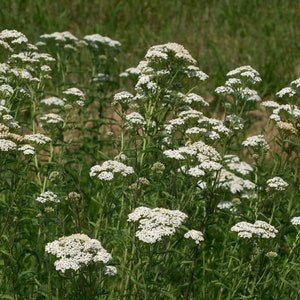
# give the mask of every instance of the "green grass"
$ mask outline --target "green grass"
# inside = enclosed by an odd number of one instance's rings
[[[9,28],[18,30],[25,33],[32,41],[36,41],[41,34],[68,30],[76,36],[80,38],[85,35],[97,32],[123,42],[122,52],[121,67],[135,66],[151,45],[169,42],[177,42],[185,46],[197,60],[201,68],[214,77],[215,82],[210,86],[219,85],[226,72],[238,66],[248,64],[259,70],[265,80],[260,90],[262,94],[268,96],[273,94],[278,88],[278,82],[284,86],[299,75],[299,45],[300,31],[297,20],[300,16],[300,4],[296,1],[281,1],[277,0],[267,1],[166,1],[92,1],[84,2],[76,0],[72,1],[14,1],[1,1],[0,29]]]

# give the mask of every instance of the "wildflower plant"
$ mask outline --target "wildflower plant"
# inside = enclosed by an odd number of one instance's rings
[[[118,298],[135,299],[231,299],[246,298],[299,299],[299,289],[293,282],[298,275],[299,217],[299,113],[298,100],[299,78],[266,101],[255,89],[262,80],[259,72],[247,65],[227,71],[225,83],[212,93],[204,87],[209,78],[188,50],[177,42],[151,46],[137,65],[120,72],[117,57],[121,50],[121,43],[98,33],[78,37],[67,31],[42,34],[34,46],[23,33],[14,30],[2,30],[0,34],[0,211],[0,298],[36,299],[53,298],[79,299]],[[266,119],[266,125],[252,127],[258,108]]]

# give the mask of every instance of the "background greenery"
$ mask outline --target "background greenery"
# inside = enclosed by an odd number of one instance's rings
[[[87,1],[75,0],[54,1],[50,0],[2,0],[0,14],[0,29],[15,29],[24,33],[32,42],[37,40],[41,34],[57,31],[69,31],[79,38],[89,34],[97,33],[108,36],[121,42],[123,46],[119,59],[125,68],[136,65],[142,58],[149,47],[153,45],[169,42],[177,42],[185,46],[199,63],[200,67],[218,82],[211,82],[212,87],[217,86],[223,82],[226,72],[238,66],[248,64],[258,70],[264,80],[260,88],[261,95],[270,95],[300,75],[299,47],[300,33],[299,23],[300,15],[300,2],[291,0],[249,1],[218,0],[200,1],[187,0],[183,1],[133,0],[91,0]]]

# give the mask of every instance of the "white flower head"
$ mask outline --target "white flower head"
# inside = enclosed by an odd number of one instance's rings
[[[166,43],[168,44],[156,45],[151,47],[147,52],[146,56],[146,60],[151,62],[153,61],[157,61],[157,59],[162,60],[166,60],[171,58],[175,58],[176,60],[181,61],[188,64],[188,65],[192,64],[195,65],[196,61],[190,54],[182,45],[175,43]]]
[[[132,94],[126,91],[121,91],[123,92],[120,92],[114,95],[114,98],[113,98],[115,102],[120,103],[122,104],[131,102],[133,99],[134,98]]]
[[[143,116],[137,112],[133,112],[129,114],[125,117],[127,125],[130,126],[130,127],[133,126],[139,125],[137,126],[142,126],[146,124],[146,122]]]
[[[117,268],[114,266],[111,265],[107,265],[103,267],[103,273],[108,276],[115,276],[117,273]]]
[[[273,226],[269,224],[264,221],[257,220],[254,224],[246,222],[240,222],[235,225],[231,228],[231,231],[236,232],[237,232],[239,237],[242,238],[255,238],[255,237],[259,238],[263,238],[267,239],[271,238],[275,238],[278,232],[278,230]]]
[[[294,97],[292,96],[296,95],[297,92],[291,87],[286,87],[280,90],[280,91],[276,93],[276,95],[278,98],[282,98],[286,96],[289,97]]]
[[[234,155],[225,155],[224,157],[224,161],[230,170],[235,171],[243,175],[246,175],[253,171],[253,168],[248,163],[241,161],[240,160],[238,156]]]
[[[65,101],[57,97],[53,96],[51,97],[49,97],[41,100],[41,104],[42,103],[48,106],[57,106],[61,107],[65,105]]]
[[[60,203],[60,200],[57,195],[50,191],[47,191],[39,195],[36,199],[36,201],[37,201],[44,204],[45,203],[49,202],[52,203]]]
[[[217,187],[222,188],[229,190],[230,190],[231,193],[235,194],[239,192],[241,192],[245,190],[251,190],[255,189],[256,185],[252,182],[248,180],[246,180],[224,169],[221,169],[217,178]]]
[[[84,93],[80,90],[78,88],[72,87],[74,88],[70,88],[64,91],[63,92],[63,93],[66,98],[64,100],[72,102],[74,102],[79,106],[83,106],[85,102],[86,99]]]
[[[294,225],[300,225],[300,217],[294,217],[291,219],[291,223]]]
[[[5,152],[11,151],[12,150],[16,150],[17,148],[17,147],[16,143],[10,140],[4,139],[0,139],[0,151]]]
[[[176,230],[188,216],[184,213],[178,210],[171,210],[163,208],[157,208],[151,209],[143,206],[135,209],[132,213],[128,215],[128,222],[134,222],[139,221],[138,231],[136,233],[136,237],[143,242],[152,244],[156,242],[161,240],[165,236],[171,236],[175,234]]]
[[[209,103],[204,100],[203,97],[200,96],[194,93],[190,93],[188,94],[183,98],[183,102],[189,104],[195,103],[199,103],[203,105],[204,106],[209,106]]]
[[[39,37],[46,42],[53,42],[57,45],[77,45],[78,43],[78,39],[72,34],[68,31],[64,31],[66,32],[54,32],[50,34],[44,34]]]
[[[294,87],[299,88],[300,86],[300,78],[299,78],[295,80],[290,83],[291,86],[296,86]]]
[[[93,35],[88,35],[84,36],[83,40],[87,43],[87,45],[93,49],[94,50],[99,51],[102,47],[119,48],[121,45],[121,43],[106,36],[103,36],[99,34],[91,34]]]
[[[40,120],[44,121],[48,124],[55,124],[64,123],[64,122],[63,118],[59,115],[54,113],[50,113],[48,114],[43,115],[45,116],[40,117]]]
[[[62,237],[57,240],[47,244],[45,248],[46,252],[56,256],[57,258],[54,264],[56,268],[56,270],[64,272],[67,270],[72,270],[76,271],[81,268],[89,265],[93,263],[101,262],[105,264],[112,258],[111,254],[106,251],[98,240],[89,238],[87,235],[78,233],[66,237]]]
[[[202,81],[206,80],[209,76],[198,68],[198,67],[194,65],[190,65],[186,67],[183,72],[189,77],[187,78],[196,78],[201,81]]]
[[[251,148],[255,150],[261,149],[266,152],[267,151],[268,151],[270,147],[264,138],[264,136],[262,135],[257,135],[249,137],[244,141],[242,143],[243,146]]]
[[[24,135],[24,140],[38,144],[43,145],[47,143],[51,142],[51,138],[48,137],[43,134],[39,133],[36,134]]]
[[[251,66],[247,65],[246,66],[242,66],[228,72],[227,75],[229,77],[234,77],[238,76],[249,81],[253,84],[260,82],[261,82],[260,74],[254,69]]]
[[[289,184],[280,177],[275,177],[268,180],[267,181],[267,190],[270,191],[270,190],[275,191],[283,191],[287,189],[288,185]]]
[[[115,177],[116,174],[119,174],[125,177],[134,173],[134,172],[133,168],[122,163],[118,161],[108,160],[109,161],[105,161],[102,165],[96,165],[91,168],[89,173],[91,177],[96,177],[101,181],[112,181]]]
[[[184,234],[185,239],[186,238],[190,238],[194,240],[196,244],[200,244],[200,242],[204,241],[203,233],[200,231],[194,230],[190,230]]]
[[[35,153],[35,148],[32,146],[28,144],[26,144],[18,148],[18,150],[23,152],[24,155],[34,155]]]

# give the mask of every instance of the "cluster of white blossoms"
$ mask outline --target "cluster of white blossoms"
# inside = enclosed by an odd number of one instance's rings
[[[276,123],[275,124],[279,132],[280,132],[286,136],[292,135],[296,135],[298,132],[298,130],[300,122],[300,110],[298,106],[290,104],[284,104],[276,106],[270,106],[269,101],[266,101],[261,104],[264,106],[268,109],[271,109],[271,113],[269,117],[269,119]]]
[[[117,173],[125,177],[129,175],[134,174],[134,170],[133,168],[122,163],[117,161],[109,160],[105,162],[101,165],[97,165],[93,166],[90,170],[90,177],[97,177],[99,180],[104,181],[112,181]]]
[[[49,97],[45,98],[40,101],[41,103],[46,105],[49,106],[55,106],[62,107],[66,104],[65,101],[57,97],[53,96],[51,97]]]
[[[269,224],[264,221],[257,220],[254,224],[247,222],[240,222],[235,225],[231,228],[231,231],[236,232],[238,233],[238,237],[243,238],[262,238],[266,239],[275,238],[278,232],[278,230],[273,226]]]
[[[10,140],[4,139],[0,139],[0,151],[7,152],[12,150],[16,150],[17,148],[17,144],[14,142]]]
[[[235,207],[233,202],[229,201],[223,201],[217,204],[217,208],[221,210],[225,210],[229,211],[233,213],[236,213],[237,212],[237,208]]]
[[[168,44],[157,45],[150,47],[145,56],[146,60],[150,62],[157,62],[157,60],[165,60],[165,61],[173,57],[178,60],[181,60],[192,65],[193,65],[197,62],[196,61],[190,54],[182,45],[175,43],[166,43]]]
[[[190,230],[184,234],[184,238],[190,238],[194,240],[196,244],[200,244],[200,242],[204,241],[203,233],[201,231],[195,230]]]
[[[267,181],[267,191],[285,191],[289,185],[289,184],[280,177],[275,177],[268,180]]]
[[[168,43],[166,44],[152,46],[147,52],[144,60],[141,61],[136,68],[127,69],[121,76],[135,75],[136,79],[135,90],[135,95],[125,92],[117,93],[114,97],[114,103],[126,104],[130,103],[130,113],[125,117],[126,123],[131,128],[135,125],[144,126],[146,123],[150,133],[153,128],[156,133],[160,131],[168,131],[168,125],[171,131],[177,125],[176,120],[171,120],[169,125],[165,124],[170,112],[176,110],[181,111],[189,105],[193,106],[208,106],[209,104],[201,96],[191,92],[190,85],[204,80],[209,77],[196,66],[196,61],[184,47],[176,43]],[[184,119],[187,115],[178,116],[178,122],[184,124]],[[176,88],[177,85],[180,89]]]
[[[35,46],[29,43],[25,35],[15,30],[4,30],[0,32],[0,47],[6,43],[9,47],[9,54],[2,57],[6,60],[0,64],[0,97],[1,101],[0,110],[0,134],[1,144],[0,151],[14,151],[16,150],[26,156],[30,156],[35,154],[35,149],[32,144],[46,144],[52,140],[44,135],[39,133],[22,135],[17,132],[20,126],[10,114],[8,107],[10,107],[17,103],[22,104],[24,100],[27,101],[32,99],[31,91],[35,89],[37,83],[42,83],[43,80],[51,78],[50,74],[52,69],[51,65],[55,60],[49,53],[39,53],[39,49]],[[53,124],[54,120],[58,121],[58,116],[54,118],[54,115],[45,115],[42,119]],[[23,108],[18,104],[19,109]]]
[[[145,119],[144,118],[140,113],[136,112],[132,112],[125,116],[126,123],[125,123],[127,127],[132,128],[137,126],[139,127],[143,127],[146,123]]]
[[[41,145],[43,145],[47,143],[51,142],[51,138],[46,136],[46,135],[39,133],[35,133],[37,134],[32,134],[24,135],[24,140],[35,143]]]
[[[261,99],[256,91],[247,87],[248,84],[252,85],[261,82],[261,78],[258,72],[249,66],[242,66],[231,71],[227,73],[227,77],[229,77],[224,86],[220,86],[215,89],[216,94],[227,96],[227,95],[236,96],[244,101],[255,102],[261,101]]]
[[[57,43],[62,43],[66,44],[72,42],[77,42],[78,40],[74,35],[67,31],[63,32],[54,32],[50,34],[44,34],[39,37],[44,40],[51,41],[51,40],[56,42]]]
[[[107,265],[103,267],[103,273],[108,276],[115,276],[117,273],[117,268],[114,266],[111,265]]]
[[[184,132],[188,136],[190,140],[197,140],[201,137],[210,141],[221,140],[222,138],[230,136],[232,132],[222,121],[213,118],[209,118],[203,115],[203,113],[190,108],[189,107],[186,111],[180,112],[176,118],[169,120],[165,126],[165,132],[168,134],[173,134],[177,131],[178,132]]]
[[[204,100],[203,97],[197,94],[193,93],[189,93],[185,95],[182,93],[178,93],[177,95],[180,100],[184,103],[189,104],[189,105],[193,103],[199,103],[203,106],[209,106],[209,103]]]
[[[291,219],[291,223],[294,225],[300,225],[300,217],[294,217]]]
[[[216,175],[217,179],[217,187],[227,189],[233,194],[247,190],[254,190],[257,186],[252,182],[250,180],[244,179],[224,169],[221,169],[219,173]]]
[[[88,35],[84,36],[83,41],[87,43],[88,47],[89,47],[96,51],[104,47],[117,48],[121,47],[121,43],[108,37],[100,35],[101,34],[91,34],[93,35]]]
[[[62,100],[72,105],[74,102],[79,106],[84,106],[86,98],[83,92],[77,88],[73,87],[74,88],[70,88],[62,92],[65,98]]]
[[[44,204],[45,203],[60,203],[60,200],[57,195],[52,192],[53,191],[47,191],[45,192],[40,194],[36,199],[36,201]]]
[[[247,163],[243,161],[240,161],[239,157],[235,155],[225,155],[224,158],[224,162],[230,170],[235,171],[243,175],[246,175],[253,171],[253,167]]]
[[[26,36],[20,32],[19,32],[15,30],[11,30],[5,29],[0,32],[0,47],[2,47],[10,52],[14,52],[16,48],[20,48],[20,46],[25,46],[28,44],[28,40]]]
[[[113,97],[115,103],[126,104],[131,103],[129,102],[133,101],[134,97],[132,94],[126,91],[121,91],[123,92],[120,92],[114,95],[114,99]]]
[[[74,234],[69,236],[59,238],[59,239],[49,243],[45,247],[45,251],[57,257],[57,259],[54,264],[56,270],[60,271],[64,273],[67,270],[72,270],[76,271],[83,267],[87,266],[91,264],[100,262],[105,264],[112,259],[111,254],[106,251],[98,240],[89,238],[86,234]],[[106,274],[115,274],[113,267],[105,270]]]
[[[3,62],[0,73],[5,76],[0,76],[1,81],[4,81],[7,85],[11,85],[15,92],[18,91],[21,93],[16,93],[19,97],[30,97],[30,93],[28,89],[28,85],[34,85],[42,81],[42,80],[50,78],[51,68],[48,64],[56,60],[47,53],[39,53],[37,47],[29,43],[25,35],[15,30],[4,30],[0,32],[0,48],[4,46],[5,43],[8,47],[10,54],[6,61]],[[24,91],[28,91],[25,94]],[[18,99],[14,99],[15,102]]]
[[[161,240],[165,236],[171,236],[175,234],[176,230],[188,216],[184,213],[178,210],[171,210],[163,208],[155,208],[153,209],[141,206],[135,209],[132,213],[128,215],[128,222],[135,222],[139,221],[138,231],[135,234],[138,239],[146,243],[152,244],[156,242]]]
[[[42,121],[45,121],[45,123],[50,124],[55,124],[64,123],[64,122],[63,118],[59,115],[54,113],[47,113],[49,114],[45,114],[45,115],[40,117],[41,122]]]
[[[263,150],[261,151],[266,152],[268,151],[270,147],[263,135],[257,135],[249,137],[244,141],[243,140],[242,144],[245,148],[246,147],[253,149],[253,151],[258,151]]]
[[[284,137],[287,137],[291,135],[295,135],[298,133],[298,129],[300,125],[300,110],[298,106],[294,104],[280,104],[274,101],[265,101],[261,103],[266,109],[270,114],[269,119],[273,121],[279,132],[283,134]],[[276,96],[281,99],[284,98],[290,102],[296,100],[299,93],[300,83],[300,77],[290,83],[290,86],[282,89],[276,93]]]
[[[35,148],[32,146],[28,144],[26,144],[18,148],[18,151],[22,151],[24,155],[34,155],[35,153]]]

